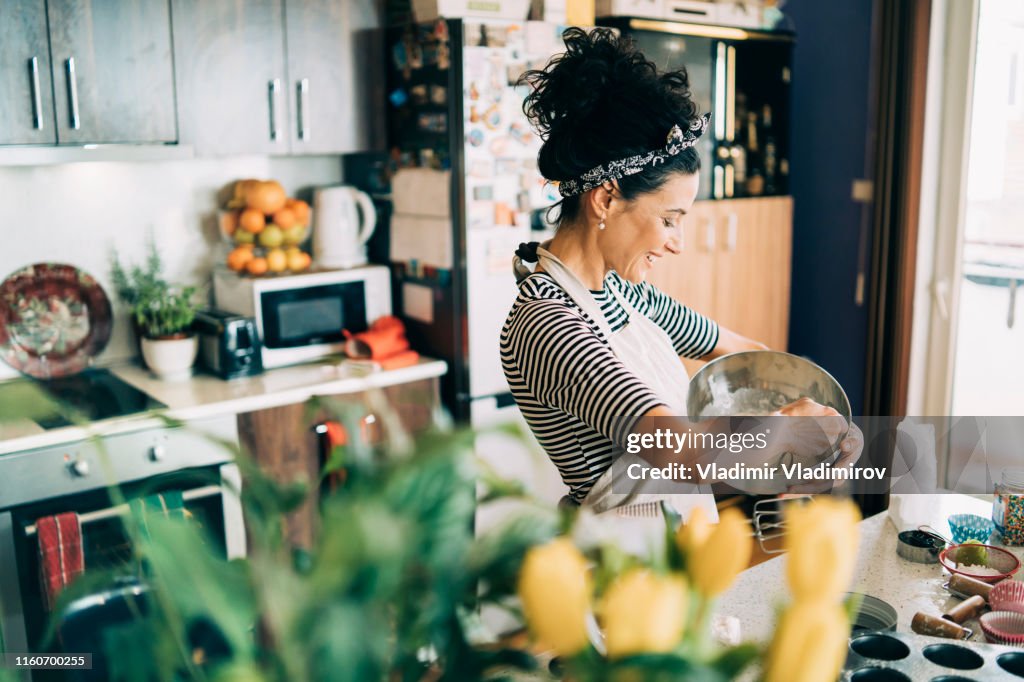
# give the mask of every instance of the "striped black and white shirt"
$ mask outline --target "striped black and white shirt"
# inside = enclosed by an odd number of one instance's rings
[[[625,439],[637,420],[652,408],[665,403],[617,358],[596,322],[547,274],[539,271],[519,283],[519,293],[502,329],[500,347],[503,369],[512,394],[537,440],[555,463],[574,500],[581,502],[599,478],[623,450]],[[601,292],[592,292],[614,334],[625,327],[629,317],[608,287],[616,287],[627,301],[666,331],[680,357],[699,358],[711,352],[718,342],[718,324],[684,306],[649,283],[632,284],[611,271],[606,278]],[[625,414],[635,418],[622,420]]]

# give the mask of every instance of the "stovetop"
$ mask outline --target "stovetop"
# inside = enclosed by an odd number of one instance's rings
[[[0,399],[5,392],[10,396],[23,395],[27,388],[40,387],[53,402],[49,409],[44,409],[42,414],[35,413],[30,418],[44,430],[70,426],[76,421],[96,421],[146,412],[167,406],[120,379],[106,369],[88,369],[75,375],[51,380],[19,379],[0,383]]]

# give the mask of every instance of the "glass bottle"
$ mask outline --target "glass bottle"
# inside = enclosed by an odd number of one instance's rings
[[[992,519],[997,531],[1001,534],[1004,545],[1019,546],[1024,545],[1024,468],[1008,468],[1003,471],[1000,483],[996,483]]]

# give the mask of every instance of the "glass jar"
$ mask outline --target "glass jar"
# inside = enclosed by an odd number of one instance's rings
[[[996,529],[1002,535],[1002,540],[1005,545],[1018,546],[1024,545],[1024,468],[1008,468],[1003,471],[1000,483],[996,484],[992,518]]]

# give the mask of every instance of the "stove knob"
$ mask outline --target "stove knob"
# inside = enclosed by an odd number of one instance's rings
[[[156,445],[151,447],[149,451],[149,457],[151,461],[156,462],[163,460],[166,454],[166,450],[164,446],[160,445]]]
[[[69,464],[69,469],[74,476],[81,477],[87,477],[90,471],[90,466],[87,460],[77,459]]]

